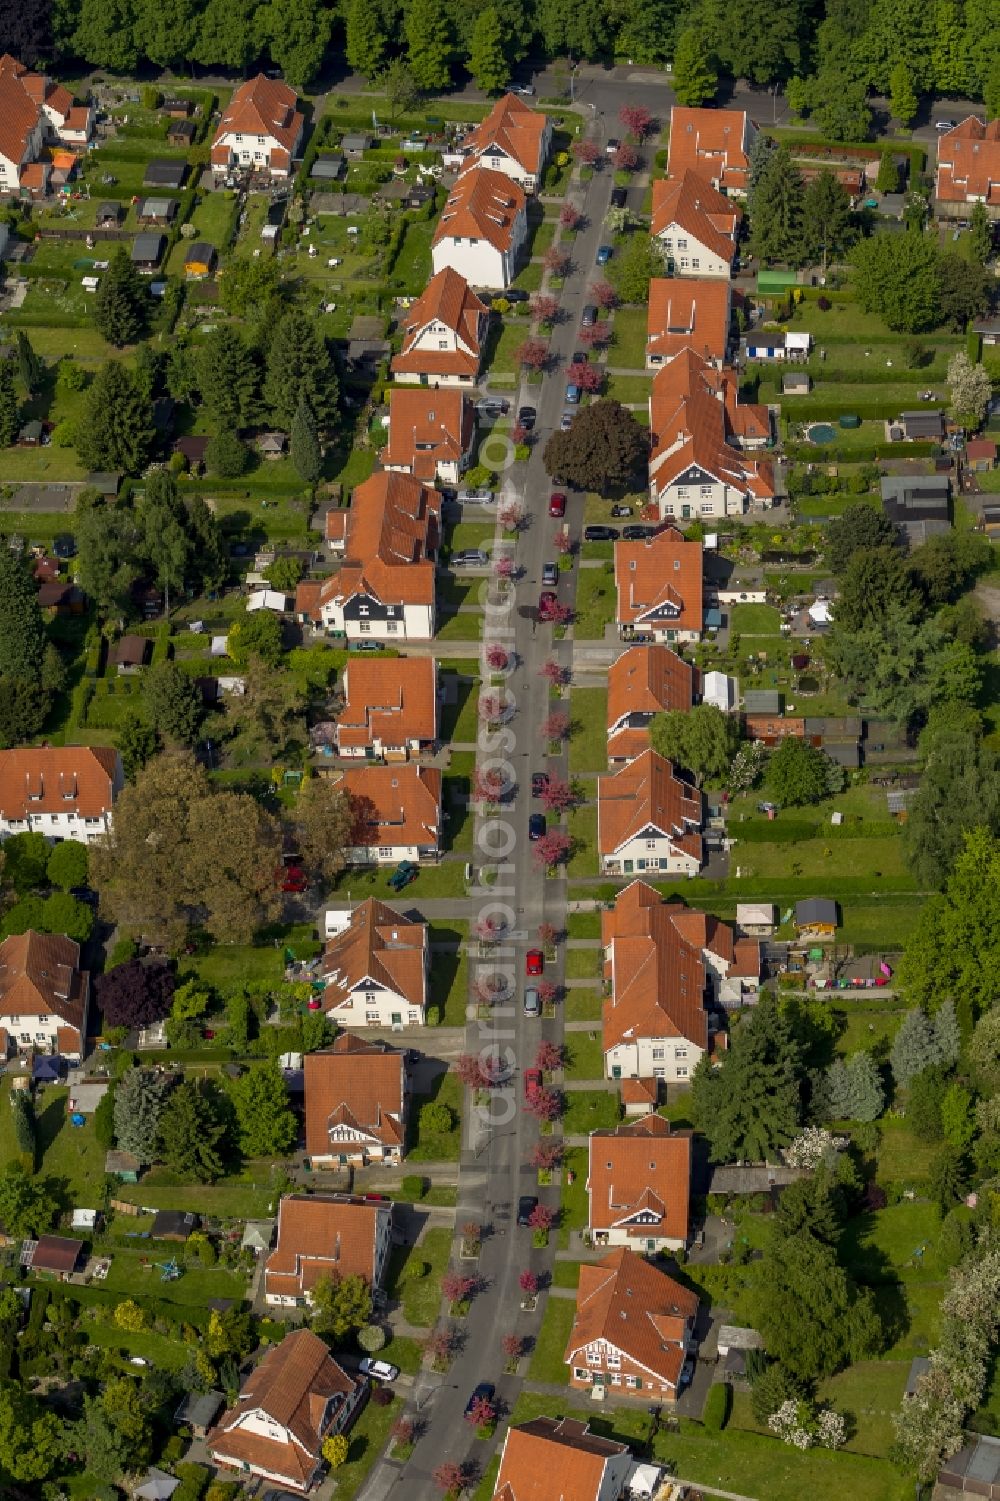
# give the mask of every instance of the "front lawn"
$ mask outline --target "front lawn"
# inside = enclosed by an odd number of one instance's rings
[[[584,912],[571,912],[568,916],[565,923],[568,939],[600,939],[602,935],[602,926],[601,915],[599,911],[586,911]]]
[[[607,770],[607,689],[589,688],[574,688],[570,698],[571,731],[569,749],[569,769],[571,774],[585,772],[603,772]]]
[[[575,605],[574,638],[584,640],[603,640],[607,626],[614,622],[617,598],[613,567],[580,569],[578,574]]]
[[[464,864],[461,860],[452,860],[433,865],[421,865],[418,876],[405,890],[406,901],[417,902],[423,898],[463,897],[465,893]],[[361,901],[372,895],[388,902],[399,901],[399,896],[388,884],[394,866],[352,868],[342,872],[328,892],[329,896],[346,896],[349,892],[352,898]]]
[[[573,842],[571,857],[567,868],[570,878],[584,878],[599,875],[597,839],[597,806],[592,803],[578,806],[570,812],[568,826]],[[594,968],[584,971],[588,977],[594,973]],[[567,955],[567,966],[573,956]]]
[[[441,738],[448,742],[476,743],[478,724],[477,714],[479,678],[472,670],[460,676],[456,674],[447,674],[449,697],[454,701],[446,701],[442,704],[440,730]],[[443,679],[446,675],[442,674],[442,689],[444,685]],[[470,662],[469,667],[473,667],[474,663]]]
[[[567,949],[565,961],[565,973],[567,978],[598,980],[603,974],[603,951],[598,948]]]
[[[613,322],[614,339],[608,362],[616,367],[640,370],[645,369],[647,338],[647,325],[648,313],[646,307],[620,307],[615,312]]]
[[[564,1006],[564,1013],[567,1021],[574,1020],[601,1021],[603,1000],[598,989],[572,988],[567,994]]]
[[[614,1128],[619,1122],[620,1116],[618,1093],[609,1081],[607,1088],[566,1092],[566,1110],[562,1120],[564,1135],[587,1135],[594,1130]]]
[[[456,1074],[446,1073],[438,1076],[429,1095],[417,1094],[412,1096],[407,1134],[408,1138],[407,1159],[412,1162],[431,1161],[455,1161],[459,1158],[461,1142],[461,1116],[463,1101],[463,1088]],[[421,1107],[431,1101],[449,1106],[452,1118],[452,1127],[446,1132],[434,1135],[420,1124]]]
[[[453,951],[440,951],[432,955],[429,985],[428,1024],[432,1026],[464,1026],[469,998],[469,986],[467,956],[460,948]]]
[[[629,405],[645,407],[649,399],[651,375],[623,375],[611,374],[607,381],[605,394],[627,406]]]
[[[558,1233],[558,1246],[561,1251],[569,1248],[571,1230],[581,1230],[586,1227],[589,1217],[589,1202],[586,1186],[588,1167],[588,1149],[584,1147],[570,1147],[565,1152],[560,1188],[560,1217]],[[569,1175],[572,1171],[573,1182],[569,1182]]]
[[[441,1300],[440,1283],[450,1259],[452,1232],[446,1228],[433,1228],[427,1230],[415,1248],[396,1248],[392,1253],[387,1283],[388,1297],[401,1300],[404,1317],[409,1324],[419,1328],[432,1328],[437,1320]],[[418,1276],[416,1272],[425,1267],[427,1271]]]
[[[556,1384],[568,1384],[569,1370],[563,1358],[573,1325],[576,1311],[575,1300],[549,1297],[530,1361],[528,1375],[530,1380]]]
[[[393,1402],[383,1407],[369,1401],[348,1434],[348,1459],[335,1473],[334,1501],[350,1501],[358,1492],[372,1467],[384,1449],[402,1404],[401,1399],[395,1397]]]
[[[575,1031],[566,1034],[565,1049],[568,1059],[565,1076],[568,1080],[579,1081],[599,1080],[603,1078],[603,1049],[600,1028],[591,1033]]]

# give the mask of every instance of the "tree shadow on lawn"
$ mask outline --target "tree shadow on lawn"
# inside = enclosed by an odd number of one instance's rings
[[[885,1349],[898,1344],[909,1331],[911,1322],[905,1285],[899,1271],[883,1250],[870,1239],[877,1225],[877,1213],[864,1213],[848,1220],[840,1239],[839,1258],[850,1276],[861,1286],[871,1289],[882,1325]]]

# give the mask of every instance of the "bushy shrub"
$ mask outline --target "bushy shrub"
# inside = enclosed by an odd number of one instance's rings
[[[711,1431],[721,1431],[727,1423],[731,1406],[731,1388],[728,1382],[718,1382],[711,1387],[703,1409],[702,1420],[705,1428]]]

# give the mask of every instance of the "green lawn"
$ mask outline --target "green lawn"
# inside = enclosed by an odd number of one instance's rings
[[[467,1007],[469,1002],[469,980],[466,954],[460,950],[452,952],[439,952],[432,955],[429,988],[428,1021],[430,1025],[461,1026],[465,1024]]]
[[[599,871],[597,844],[597,808],[595,804],[578,805],[569,815],[569,831],[574,842],[568,868],[569,875],[573,878],[583,878],[597,875]],[[596,971],[590,969],[585,972],[588,976]]]
[[[567,978],[597,980],[601,977],[603,968],[603,954],[599,948],[589,948],[585,949],[568,949],[566,954],[565,973]]]
[[[735,632],[755,636],[780,635],[781,616],[778,609],[770,605],[762,604],[743,603],[732,606],[730,613],[730,628]]]
[[[855,999],[838,995],[832,1009],[844,1028],[837,1040],[837,1052],[846,1057],[861,1049],[870,1047],[875,1039],[883,1037],[893,1038],[908,1008],[902,999],[880,999],[876,996]]]
[[[180,1184],[158,1180],[174,1178],[167,1170],[154,1168],[144,1176],[141,1185],[116,1185],[116,1195],[126,1201],[158,1209],[183,1209],[229,1218],[261,1217],[276,1210],[276,1193],[269,1181],[273,1164],[261,1161],[247,1164],[243,1175],[222,1180],[214,1184]]]
[[[201,956],[185,958],[180,962],[184,976],[196,976],[214,988],[223,989],[243,982],[277,985],[284,975],[284,948],[270,943],[266,946],[217,945]]]
[[[569,748],[569,769],[571,774],[585,772],[604,772],[607,768],[607,690],[603,688],[577,688],[572,691],[570,702],[571,734]]]
[[[651,376],[643,375],[617,375],[613,374],[608,377],[605,394],[625,405],[644,405],[649,401]]]
[[[553,1268],[552,1281],[554,1286],[574,1289],[578,1287],[581,1267],[582,1263],[556,1259]]]
[[[443,824],[442,841],[443,849],[448,852],[458,852],[471,856],[473,848],[473,835],[474,813],[469,804],[470,782],[466,776],[444,776],[442,793],[443,811],[448,815]]]
[[[406,889],[406,899],[417,903],[422,898],[460,897],[465,895],[464,864],[460,859],[433,865],[422,865],[416,879]],[[400,900],[388,883],[393,866],[354,868],[341,873],[327,895],[351,894],[352,899],[363,900],[372,895],[389,902]]]
[[[620,307],[615,312],[613,322],[614,339],[608,361],[614,366],[635,369],[645,369],[648,313],[646,307]]]
[[[594,1130],[611,1128],[619,1124],[620,1114],[618,1092],[609,1082],[607,1088],[566,1092],[566,1110],[562,1119],[564,1135],[585,1135]]]
[[[908,1184],[920,1183],[926,1180],[932,1163],[939,1149],[938,1143],[920,1141],[907,1126],[905,1120],[898,1117],[885,1117],[880,1123],[881,1135],[878,1156],[878,1177],[881,1182],[898,1181]]]
[[[574,638],[584,640],[603,640],[606,627],[615,620],[616,592],[613,569],[580,569],[578,576],[575,603]]]
[[[148,1360],[153,1367],[178,1371],[184,1368],[190,1356],[190,1347],[180,1339],[148,1330],[135,1333],[127,1333],[110,1324],[87,1323],[86,1330],[88,1343],[102,1347],[123,1351],[122,1367],[127,1369],[127,1357],[138,1356]]]
[[[399,1414],[403,1402],[396,1397],[391,1404],[381,1407],[370,1401],[348,1434],[349,1445],[347,1461],[336,1471],[336,1481],[332,1494],[336,1501],[350,1501],[357,1493],[388,1441],[391,1430]]]
[[[458,613],[451,615],[439,614],[435,639],[442,641],[476,642],[481,640],[483,632],[483,613]]]
[[[120,1293],[123,1298],[161,1300],[186,1307],[203,1308],[209,1298],[241,1300],[247,1293],[247,1280],[245,1275],[218,1267],[205,1269],[192,1261],[186,1261],[182,1247],[178,1247],[167,1255],[161,1243],[157,1242],[141,1251],[116,1245],[111,1254],[111,1266],[104,1284],[107,1291]],[[163,1282],[154,1263],[175,1257],[186,1266],[183,1275],[175,1281]]]
[[[575,1317],[576,1309],[575,1300],[559,1298],[549,1298],[531,1357],[528,1372],[529,1379],[548,1383],[568,1384],[569,1370],[563,1358]]]
[[[599,939],[602,934],[601,914],[597,911],[571,912],[566,919],[567,936],[572,939]]]
[[[743,879],[810,876],[817,877],[868,876],[872,882],[871,889],[877,891],[881,882],[887,891],[899,893],[916,888],[916,881],[909,870],[899,834],[883,837],[837,839],[833,830],[833,837],[801,841],[790,847],[786,842],[739,841],[739,824],[731,827],[737,840],[734,858],[743,871]]]
[[[400,1298],[406,1321],[415,1327],[431,1329],[436,1322],[441,1299],[440,1282],[449,1262],[452,1239],[452,1232],[446,1228],[432,1228],[425,1232],[418,1246],[414,1248],[397,1248],[392,1254],[387,1284],[389,1298]],[[412,1268],[426,1266],[428,1271],[420,1277],[412,1276]]]
[[[411,220],[407,225],[400,250],[393,266],[391,276],[392,285],[400,287],[410,295],[417,296],[423,291],[432,275],[431,252],[431,240],[435,226],[429,221]]]
[[[67,1122],[66,1110],[69,1091],[62,1087],[46,1086],[36,1097],[36,1159],[41,1173],[52,1176],[64,1183],[67,1200],[74,1205],[96,1207],[103,1201],[105,1149],[97,1141],[93,1117],[87,1117],[83,1127],[73,1127]],[[9,1133],[5,1129],[2,1140],[2,1148],[6,1157],[15,1155]],[[7,1115],[5,1079],[0,1101],[6,1122]]]
[[[571,1147],[566,1150],[560,1186],[560,1218],[558,1230],[558,1246],[561,1251],[569,1248],[570,1232],[574,1229],[581,1230],[588,1224],[589,1204],[586,1186],[588,1167],[588,1150],[584,1147]],[[575,1181],[569,1183],[569,1174],[572,1170]]]
[[[496,340],[492,359],[489,365],[489,373],[494,374],[505,374],[516,375],[519,368],[514,354],[530,335],[526,324],[511,321],[504,324]],[[492,526],[489,534],[493,536]]]
[[[438,1076],[431,1095],[414,1095],[411,1104],[408,1132],[407,1160],[414,1162],[431,1161],[458,1161],[461,1144],[461,1117],[463,1101],[463,1088],[456,1074],[446,1073]],[[432,1134],[422,1127],[420,1118],[421,1108],[431,1100],[447,1105],[452,1114],[452,1128],[443,1134]]]
[[[593,1033],[577,1032],[567,1033],[565,1044],[568,1060],[564,1077],[570,1080],[599,1080],[603,1078],[603,1050],[600,1028],[596,1028]]]
[[[515,278],[513,285],[530,293],[539,291],[542,284],[544,269],[541,263],[529,261],[518,274]]]
[[[602,1014],[602,995],[598,989],[572,988],[567,994],[564,1007],[566,1021],[575,1020],[600,1021]]]

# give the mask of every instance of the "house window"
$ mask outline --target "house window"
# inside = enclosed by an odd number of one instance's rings
[[[655,1060],[663,1060],[665,1057],[665,1049],[662,1047],[654,1047],[652,1050],[652,1058]]]
[[[700,268],[700,258],[694,257],[691,262],[693,270]]]
[[[238,142],[242,142],[242,134],[237,133],[235,136],[235,140]]]
[[[438,341],[438,346],[439,350],[447,351],[449,346],[449,341],[446,339],[442,339]]]
[[[684,1067],[677,1067],[675,1071],[677,1078],[687,1078],[689,1071],[686,1066]]]
[[[262,161],[264,158],[264,153],[257,151],[253,153],[255,161]]]
[[[362,616],[367,616],[369,613],[369,605],[359,605],[359,614]]]
[[[392,847],[379,847],[379,855],[385,857],[391,857],[392,853]]]
[[[574,1368],[574,1378],[581,1381],[590,1381],[590,1373],[585,1369],[576,1367],[578,1368]]]
[[[657,846],[657,841],[654,839],[647,839],[645,842],[645,846],[647,850],[656,850]]]
[[[700,488],[700,492],[702,496],[711,496],[713,488],[711,484],[703,484]]]
[[[366,620],[361,620],[359,623],[359,631],[363,633],[370,633],[371,627],[370,621]]]
[[[386,613],[388,617],[392,617],[395,613],[395,605],[386,605]]]
[[[621,1375],[616,1373],[611,1376],[611,1385],[620,1387],[622,1380]]]
[[[689,265],[689,262],[687,257],[682,256],[679,263],[682,269],[687,269]]]
[[[388,633],[396,633],[398,630],[398,622],[393,620],[386,621],[386,628]]]
[[[31,1042],[31,1034],[27,1032],[22,1032],[19,1038],[20,1042],[26,1044]]]
[[[675,1054],[674,1052],[675,1059],[687,1059],[687,1048],[675,1048]]]
[[[595,1348],[588,1348],[587,1355],[588,1365],[597,1366],[601,1364],[601,1357],[599,1349]]]
[[[626,1387],[636,1390],[641,1389],[641,1379],[635,1376],[627,1375],[626,1378]]]
[[[378,1011],[366,1011],[366,1025],[378,1025],[380,1020],[380,1015]]]
[[[656,1078],[665,1078],[666,1071],[664,1067],[653,1067],[653,1076]]]
[[[664,237],[662,240],[662,244],[666,249],[671,250],[673,247],[673,242],[671,237]]]
[[[685,250],[688,248],[688,244],[687,239],[682,239],[678,238],[678,250]]]
[[[420,1012],[412,1008],[408,1013],[408,1025],[419,1025],[420,1021]]]
[[[620,1352],[614,1351],[608,1351],[606,1359],[606,1363],[609,1369],[620,1369],[621,1363],[621,1359]]]

